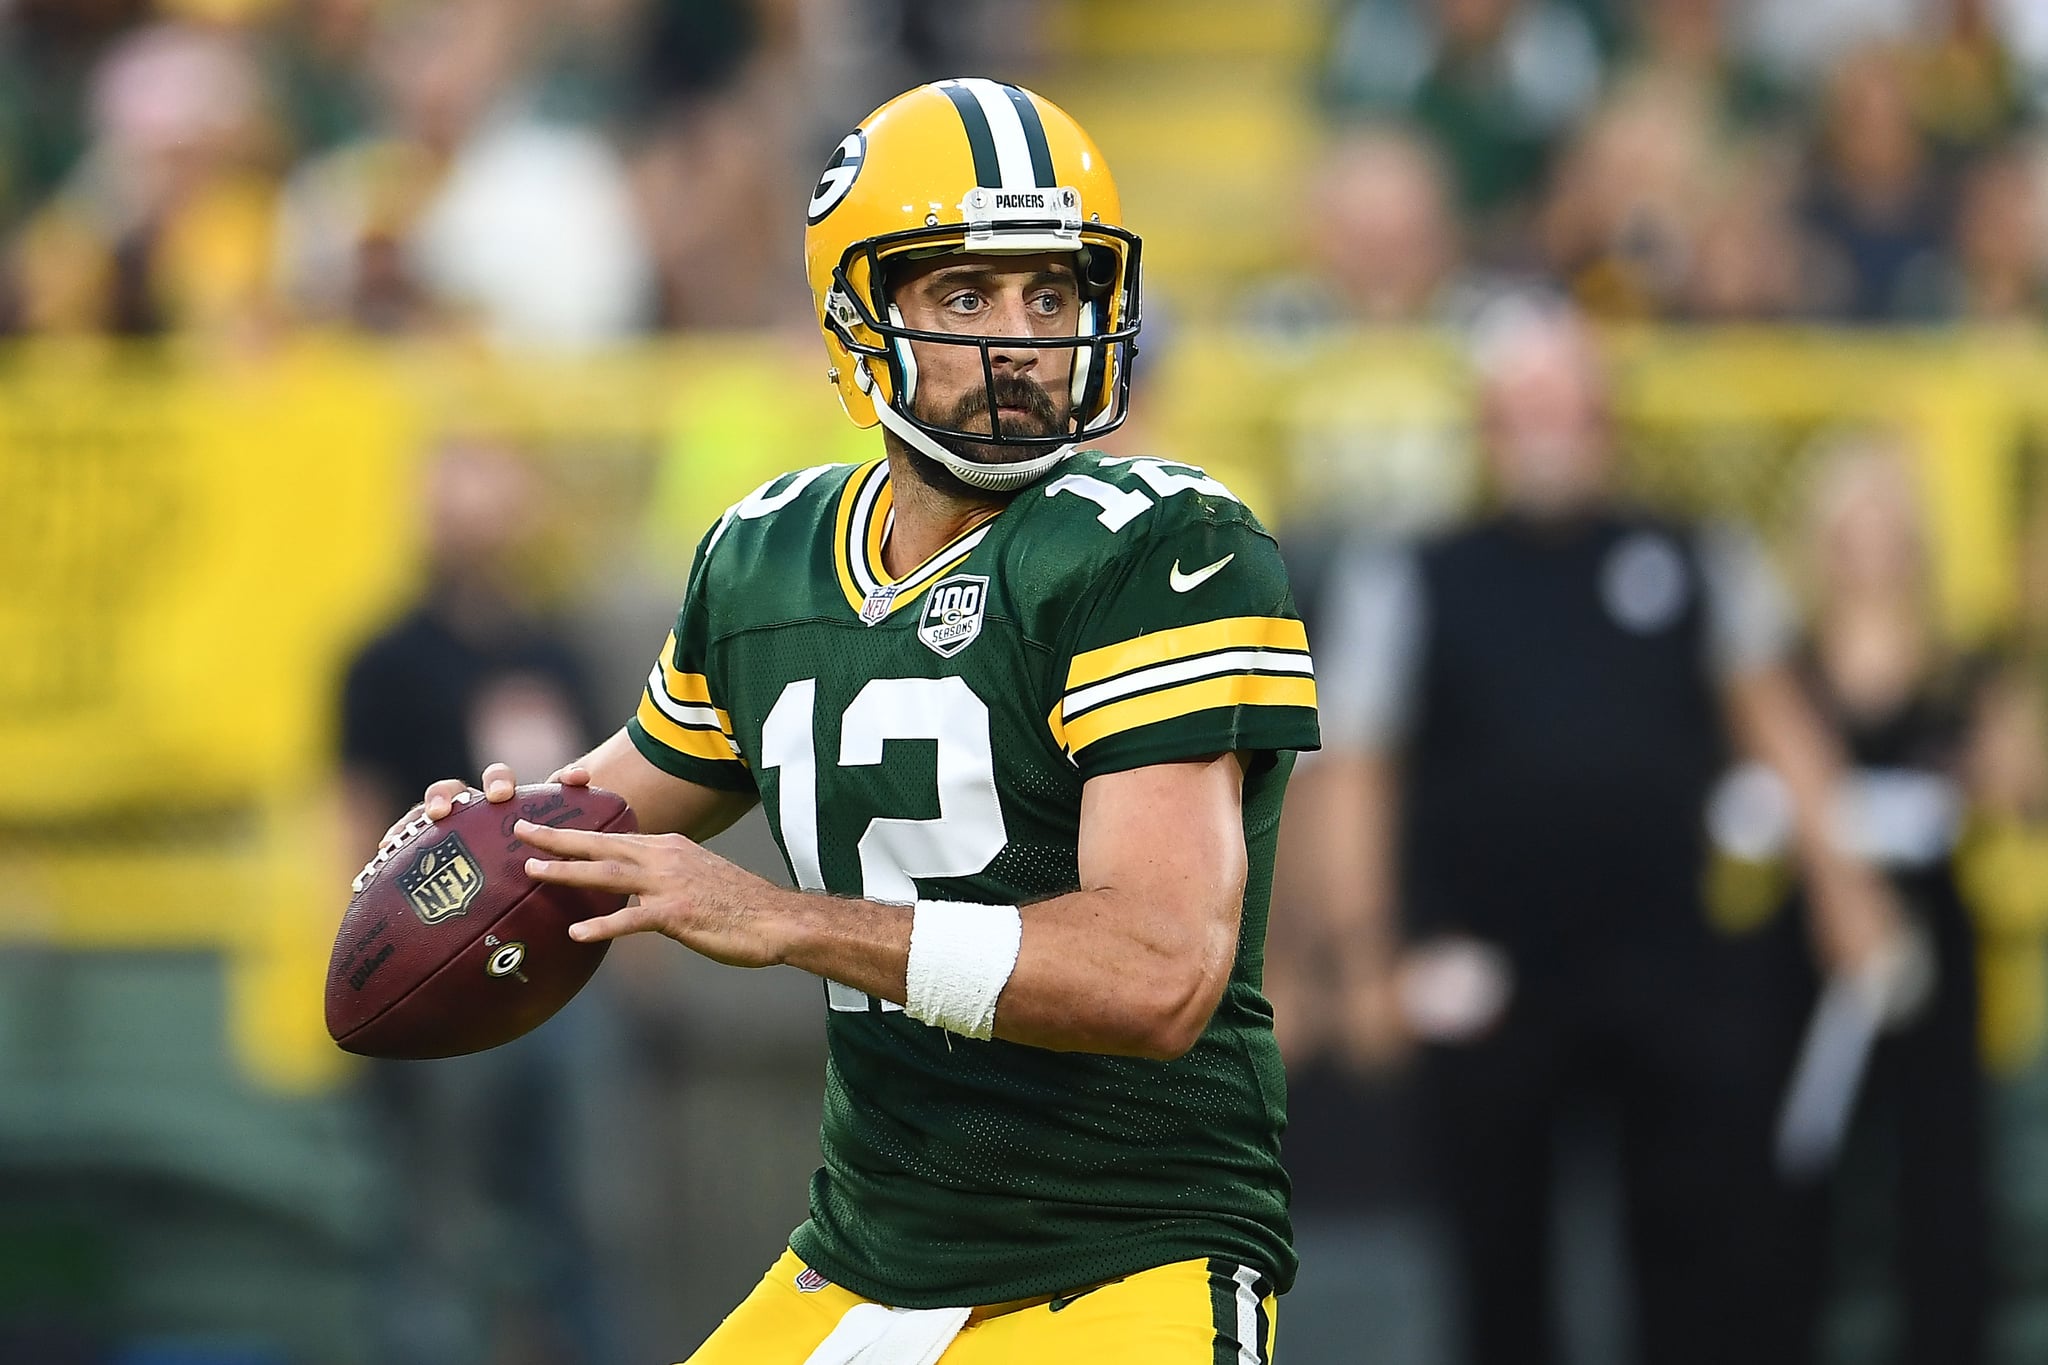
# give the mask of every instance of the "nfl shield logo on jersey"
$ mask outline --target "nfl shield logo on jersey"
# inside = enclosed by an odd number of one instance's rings
[[[815,1293],[830,1285],[830,1281],[814,1268],[807,1267],[794,1277],[795,1288],[804,1293]]]
[[[970,645],[981,633],[989,580],[984,576],[960,574],[942,579],[931,588],[925,602],[918,631],[919,639],[941,657],[951,657]]]

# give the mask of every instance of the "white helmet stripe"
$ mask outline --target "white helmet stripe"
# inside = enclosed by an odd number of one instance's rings
[[[996,82],[985,78],[961,78],[956,84],[971,93],[984,112],[995,144],[1002,189],[1028,189],[1037,186],[1029,145],[1020,116],[1005,92]]]

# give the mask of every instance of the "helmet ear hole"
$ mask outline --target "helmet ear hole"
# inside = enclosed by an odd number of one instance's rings
[[[1093,296],[1105,296],[1112,291],[1117,281],[1119,262],[1114,252],[1094,246],[1081,248],[1079,255],[1079,282],[1084,293]]]

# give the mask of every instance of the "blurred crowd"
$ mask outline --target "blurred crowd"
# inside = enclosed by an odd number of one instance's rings
[[[828,147],[871,106],[903,86],[982,61],[992,5],[944,0],[308,0],[12,0],[0,6],[0,331],[144,335],[191,331],[260,337],[283,325],[345,326],[381,335],[466,331],[522,346],[572,348],[660,329],[750,326],[803,317],[807,306],[791,240],[759,229],[803,197],[814,145]]]
[[[519,344],[567,347],[655,330],[802,323],[807,308],[788,243],[770,231],[841,131],[881,98],[917,80],[979,68],[1029,77],[1062,8],[1031,0],[12,0],[0,5],[0,329],[124,334],[338,324],[383,334],[470,328]],[[2048,101],[2048,19],[2021,0],[1336,0],[1307,80],[1327,118],[1329,152],[1303,191],[1302,279],[1242,281],[1253,316],[1292,327],[1324,320],[1443,321],[1498,274],[1556,279],[1598,318],[1879,323],[2029,318],[2041,305],[2048,240],[2037,118]],[[1064,44],[1086,59],[1087,5],[1077,4]]]
[[[2048,236],[2038,119],[2048,98],[2048,18],[2026,0],[1845,0],[1792,4],[1742,0],[1348,0],[1334,9],[1318,90],[1337,136],[1312,188],[1313,250],[1333,291],[1315,297],[1348,317],[1413,323],[1453,316],[1476,278],[1495,271],[1553,278],[1599,318],[1715,322],[1899,323],[2030,319],[2041,307]]]

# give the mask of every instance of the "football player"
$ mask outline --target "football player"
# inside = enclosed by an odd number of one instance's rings
[[[619,835],[524,827],[534,878],[635,896],[627,909],[571,930],[582,941],[652,930],[732,966],[795,965],[822,978],[829,1052],[821,1148],[807,1219],[756,1289],[690,1359],[698,1365],[1065,1360],[1181,1365],[1269,1360],[1275,1296],[1294,1273],[1280,1151],[1284,1081],[1259,980],[1276,825],[1293,752],[1318,744],[1312,664],[1273,540],[1228,489],[1188,465],[1083,449],[1125,417],[1140,304],[1139,251],[1100,151],[1067,113],[1018,86],[965,78],[918,87],[881,107],[838,145],[809,204],[806,254],[833,384],[855,423],[884,428],[872,463],[810,467],[773,480],[727,511],[700,542],[678,619],[627,725],[555,780],[602,785],[628,798],[644,833]],[[700,847],[756,803],[763,804],[798,890],[776,888]],[[508,799],[515,777],[495,764],[481,778],[487,799]],[[430,787],[424,810],[443,817],[461,782]]]

